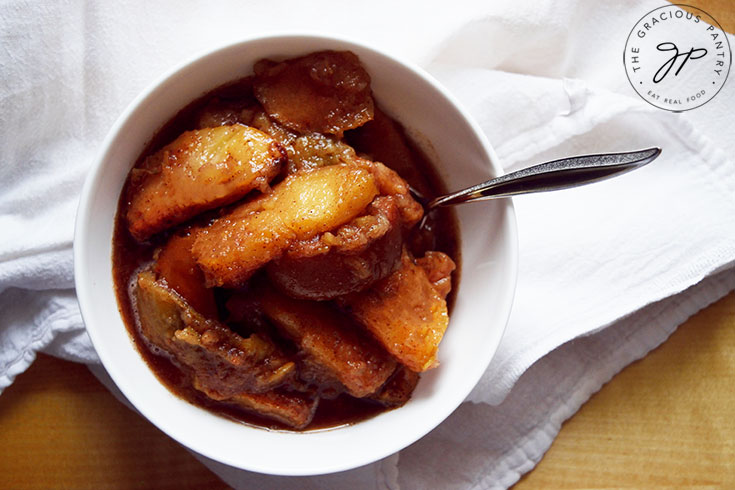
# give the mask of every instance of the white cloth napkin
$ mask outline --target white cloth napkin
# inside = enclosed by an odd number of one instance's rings
[[[374,2],[344,6],[323,2],[274,1],[245,3],[229,0],[218,2],[147,2],[35,4],[11,0],[0,7],[0,135],[0,331],[0,391],[31,363],[39,350],[82,362],[98,362],[83,328],[73,292],[71,244],[75,209],[83,178],[107,129],[136,94],[165,70],[205,49],[275,29],[330,33],[353,38],[424,66],[457,95],[483,127],[507,171],[565,155],[660,146],[664,152],[656,162],[636,172],[589,187],[516,199],[520,239],[520,276],[513,312],[503,341],[489,369],[468,400],[449,419],[418,443],[378,463],[341,474],[294,479],[251,474],[204,459],[205,463],[234,487],[375,488],[505,488],[534,466],[548,448],[563,421],[624,366],[663,342],[687,317],[735,288],[735,163],[725,157],[735,150],[730,128],[735,124],[735,82],[729,81],[714,101],[680,116],[654,108],[640,100],[628,84],[620,58],[626,36],[638,19],[661,2],[508,1],[489,4],[454,2]]]

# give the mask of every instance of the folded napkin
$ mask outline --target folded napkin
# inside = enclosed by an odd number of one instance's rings
[[[99,362],[82,326],[74,294],[71,249],[75,208],[83,178],[107,129],[134,96],[163,71],[202,50],[273,29],[311,31],[351,37],[424,66],[459,98],[481,125],[508,171],[562,156],[660,146],[662,157],[647,167],[609,181],[562,192],[519,197],[515,200],[520,236],[520,274],[514,309],[500,348],[477,388],[452,416],[422,440],[383,461],[341,474],[293,479],[244,472],[200,458],[233,487],[374,488],[507,488],[537,463],[566,419],[621,368],[658,346],[690,315],[735,289],[735,163],[728,158],[735,146],[727,131],[735,124],[735,85],[730,81],[713,101],[688,113],[674,114],[647,105],[631,90],[620,62],[622,47],[635,21],[662,2],[495,2],[491,4],[374,2],[338,8],[326,2],[271,1],[246,4],[232,0],[217,3],[131,2],[104,4],[78,1],[63,5],[10,2],[0,10],[0,78],[0,134],[5,135],[0,151],[0,330],[0,390],[30,365],[39,350],[82,362]]]

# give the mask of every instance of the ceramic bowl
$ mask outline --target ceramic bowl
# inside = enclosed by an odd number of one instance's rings
[[[433,162],[448,189],[455,190],[501,174],[497,157],[476,123],[438,82],[418,67],[361,44],[330,37],[307,35],[280,35],[246,40],[206,53],[162,76],[134,101],[120,117],[104,142],[85,183],[78,211],[74,242],[76,287],[83,318],[98,355],[116,385],[141,414],[176,441],[209,458],[234,467],[263,473],[285,475],[311,475],[342,471],[371,463],[398,451],[421,438],[448,417],[468,395],[490,363],[497,348],[510,313],[517,273],[517,236],[514,212],[510,199],[458,206],[461,240],[461,282],[448,329],[439,351],[440,366],[423,374],[411,400],[404,406],[350,426],[310,432],[271,431],[235,422],[180,399],[163,386],[143,360],[122,322],[113,286],[111,244],[118,199],[129,170],[154,133],[188,103],[221,84],[250,74],[255,61],[264,57],[281,59],[320,50],[350,50],[357,54],[371,76],[374,96],[382,108],[404,126]]]

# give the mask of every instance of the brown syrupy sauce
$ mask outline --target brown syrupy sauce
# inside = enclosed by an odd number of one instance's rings
[[[160,381],[179,397],[226,417],[254,426],[276,430],[295,430],[284,425],[232,406],[211,400],[191,386],[190,378],[164,353],[159,352],[144,339],[136,325],[131,284],[138,272],[152,261],[155,249],[163,244],[170,235],[192,223],[187,223],[153,237],[148,242],[139,243],[129,234],[124,217],[127,206],[130,183],[128,178],[119,199],[113,238],[113,275],[119,308],[126,327],[138,351]],[[429,199],[446,193],[446,189],[428,159],[407,137],[402,127],[377,109],[375,119],[363,126],[345,133],[345,140],[361,153],[394,169],[413,187]],[[183,132],[196,128],[199,114],[212,100],[239,108],[254,105],[251,78],[244,78],[219,87],[190,103],[153,135],[136,162],[137,167],[148,156],[172,141]],[[459,284],[460,258],[459,230],[454,211],[449,208],[441,208],[432,212],[421,232],[412,234],[410,249],[415,256],[422,256],[428,250],[439,250],[449,255],[458,265],[452,276],[452,291],[447,299],[450,315]],[[343,394],[332,400],[322,399],[313,420],[306,430],[322,429],[356,423],[376,415],[389,409],[370,401],[359,399]],[[205,221],[218,213],[214,212],[195,219],[199,222]],[[219,303],[223,303],[222,294]]]

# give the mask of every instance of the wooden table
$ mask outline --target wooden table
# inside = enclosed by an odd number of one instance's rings
[[[612,487],[635,488],[694,486],[735,489],[735,292],[688,320],[667,342],[643,359],[627,367],[588,402],[565,425],[540,464],[516,486],[521,489]],[[84,366],[43,355],[0,396],[0,437],[4,457],[0,458],[0,488],[68,488],[135,487],[226,488],[223,483],[176,443],[117,401]]]
[[[688,487],[735,488],[735,292],[687,321],[668,341],[645,358],[627,367],[566,422],[554,443],[537,467],[518,483],[517,489],[601,487],[634,488]],[[0,396],[0,442],[3,456],[0,460],[0,488],[227,488],[221,481],[176,443],[117,401],[84,366],[40,355],[31,368]],[[727,0],[690,2],[712,13],[729,33],[735,29],[735,12]]]

